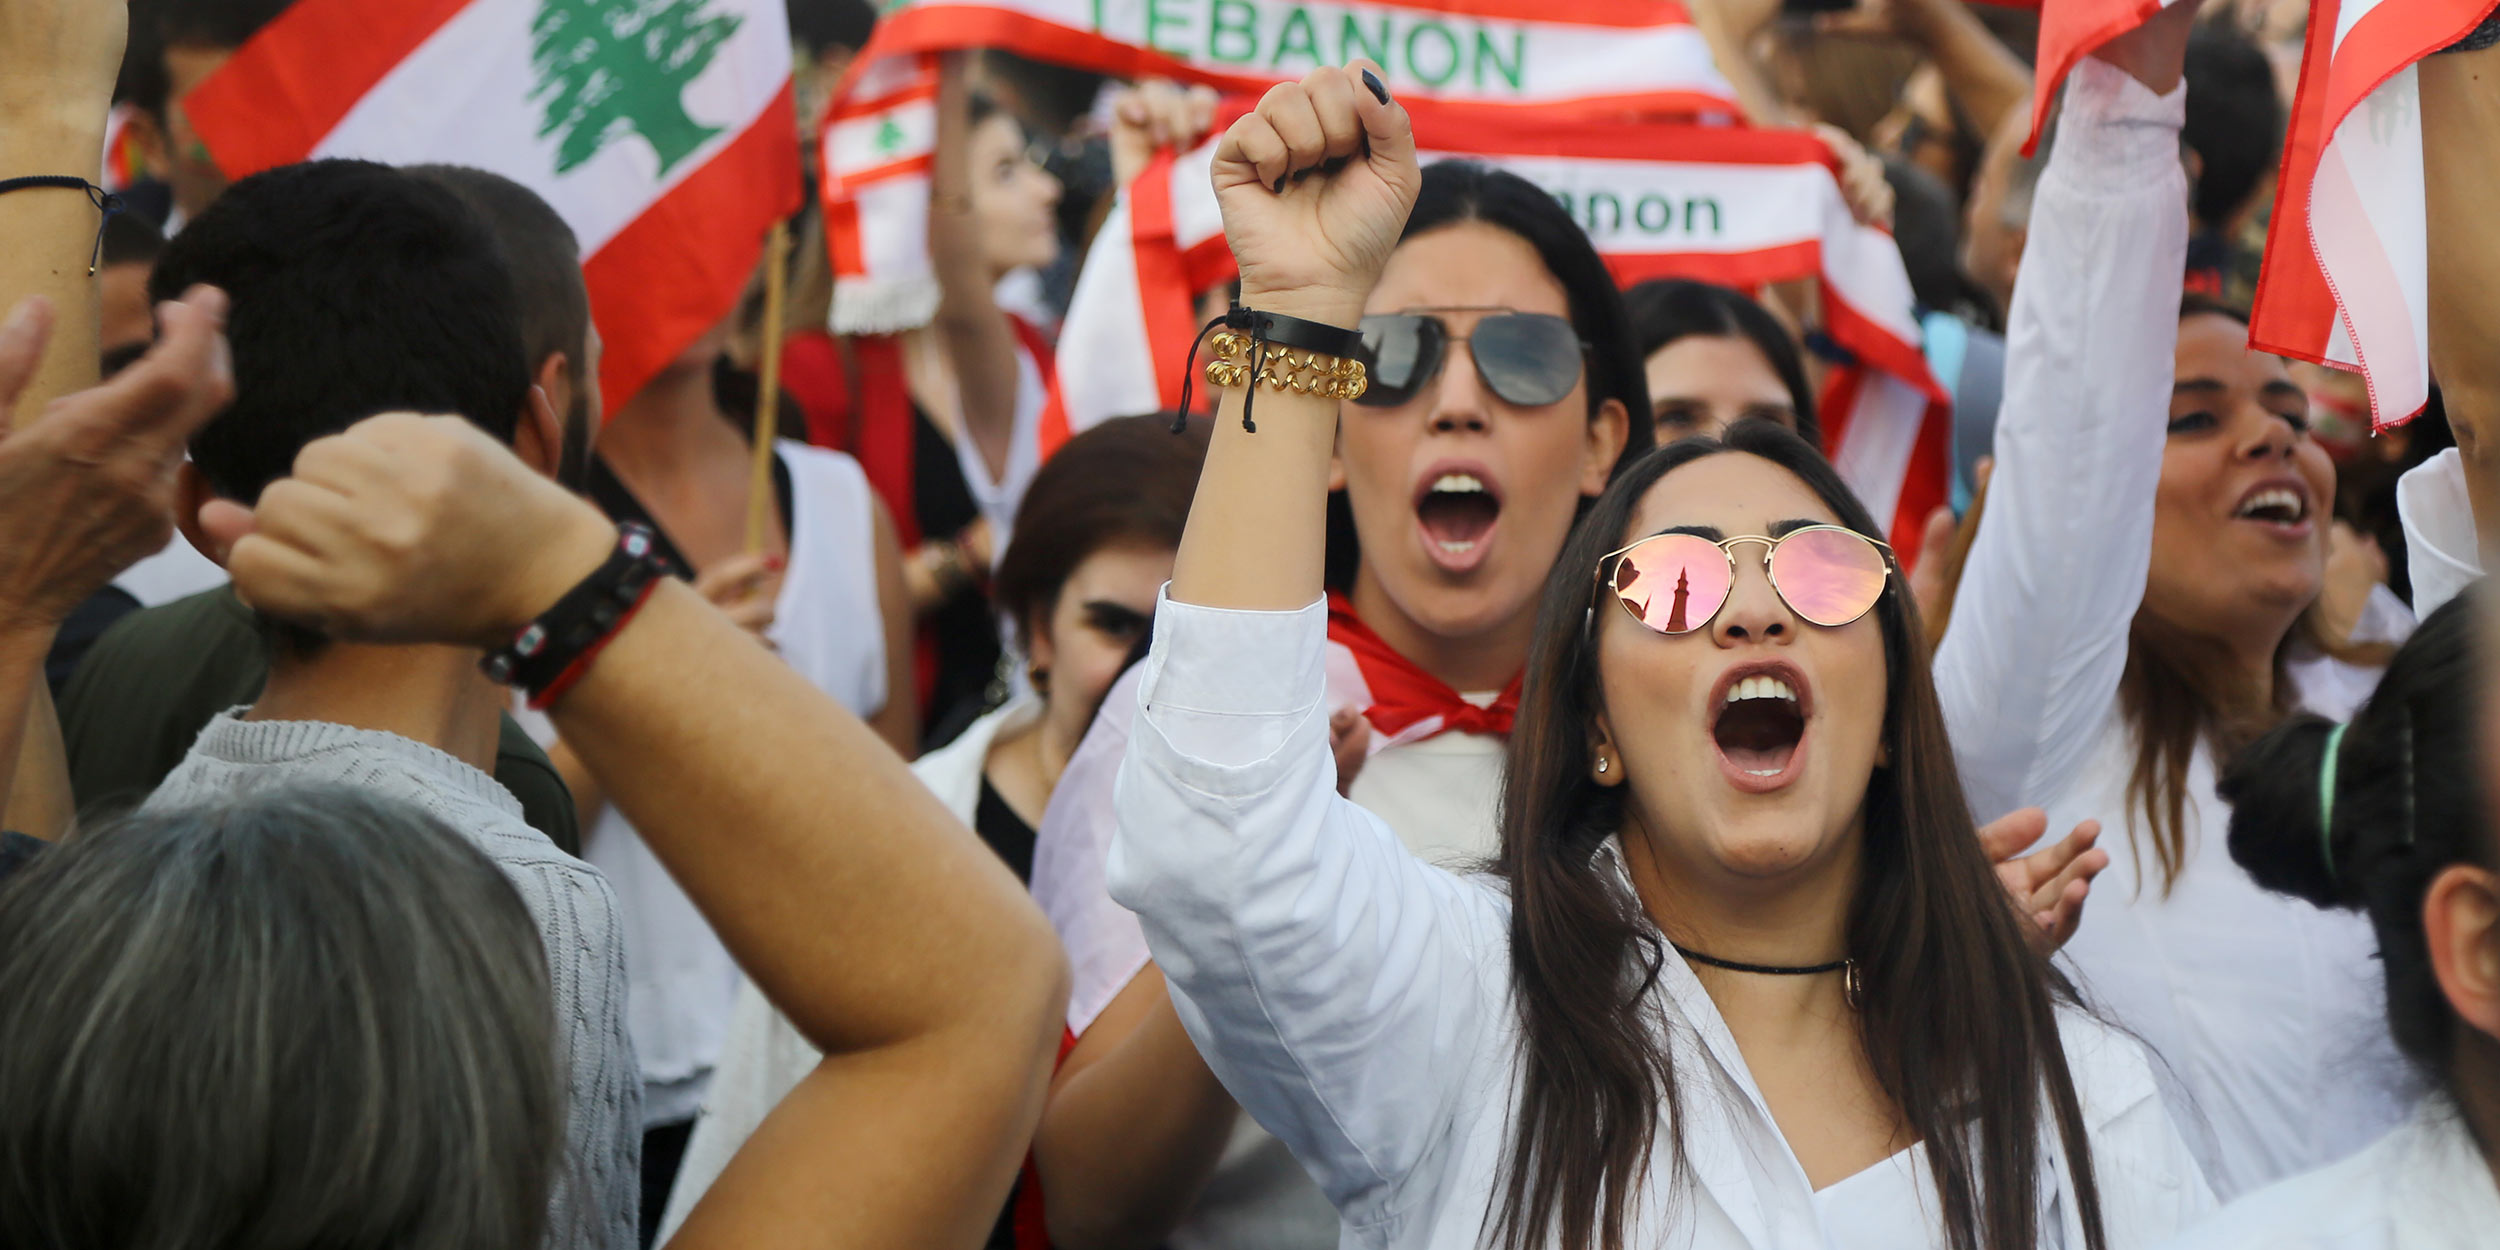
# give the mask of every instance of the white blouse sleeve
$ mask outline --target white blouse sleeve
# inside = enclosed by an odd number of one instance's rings
[[[1982,821],[2053,797],[2088,754],[2113,703],[2127,655],[2129,627],[2144,592],[2171,387],[2187,229],[2187,188],[2177,149],[2185,87],[2158,98],[2131,75],[2088,57],[2072,71],[2050,161],[2038,180],[2008,331],[2006,378],[1986,509],[1933,671],[1972,811]]]
[[[1107,873],[1113,897],[1137,913],[1187,1031],[1235,1099],[1297,1155],[1350,1224],[1364,1225],[1398,1212],[1400,1183],[1441,1149],[1476,1055],[1506,1022],[1506,909],[1482,880],[1466,881],[1411,856],[1381,819],[1337,795],[1323,673],[1324,605],[1289,613],[1218,610],[1168,601],[1161,603],[1117,795],[1118,828]]]

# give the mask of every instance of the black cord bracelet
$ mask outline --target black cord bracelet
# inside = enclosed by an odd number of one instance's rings
[[[1254,374],[1245,394],[1243,421],[1245,432],[1256,433],[1251,414],[1257,390],[1256,364],[1264,358],[1265,346],[1272,344],[1350,360],[1362,360],[1362,337],[1360,331],[1287,315],[1246,308],[1236,303],[1224,314],[1205,323],[1194,336],[1184,368],[1183,386],[1172,429],[1175,434],[1185,431],[1195,379],[1197,350],[1208,334],[1220,327],[1249,335]]]
[[[63,175],[31,175],[0,180],[0,194],[26,189],[57,189],[80,190],[102,214],[87,274],[94,277],[99,268],[105,221],[126,209],[126,203],[121,196],[84,179]]]
[[[542,707],[562,692],[668,572],[657,556],[652,530],[630,521],[618,526],[618,540],[607,560],[516,635],[510,643],[485,655],[479,667],[491,680],[524,690],[532,708]]]

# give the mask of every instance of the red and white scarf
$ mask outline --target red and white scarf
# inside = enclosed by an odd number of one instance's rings
[[[1374,730],[1367,754],[1452,732],[1507,737],[1518,710],[1523,675],[1515,675],[1490,704],[1475,704],[1396,650],[1362,621],[1345,597],[1332,591],[1328,598],[1326,666],[1331,703],[1358,708]]]
[[[1924,362],[1907,273],[1891,236],[1854,220],[1836,179],[1836,157],[1811,132],[1654,122],[1591,127],[1526,115],[1454,118],[1428,102],[1410,105],[1425,160],[1462,156],[1512,170],[1556,195],[1583,227],[1619,282],[1683,276],[1747,289],[1797,278],[1819,278],[1824,329],[1854,360],[1830,371],[1821,406],[1827,451],[1907,562],[1915,560],[1922,522],[1948,494],[1950,414],[1947,396]],[[1166,410],[1177,404],[1189,343],[1197,328],[1194,295],[1234,275],[1209,175],[1213,142],[1180,156],[1160,158],[1126,189],[1098,234],[1074,292],[1058,345],[1060,386],[1042,420],[1045,443],[1110,417]]]
[[[928,180],[935,135],[933,53],[991,46],[1046,62],[1124,77],[1162,76],[1253,96],[1272,84],[1361,55],[1381,63],[1389,87],[1408,103],[1429,100],[1490,115],[1519,111],[1592,123],[1656,116],[1734,116],[1733,90],[1713,65],[1706,43],[1677,0],[1578,0],[1566,6],[1527,0],[922,0],[889,12],[835,93],[823,139],[826,214],[837,281],[833,328],[841,332],[887,332],[924,323],[937,302],[925,244]]]

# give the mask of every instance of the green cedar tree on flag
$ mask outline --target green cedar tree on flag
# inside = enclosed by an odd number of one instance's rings
[[[765,230],[800,203],[787,24],[780,0],[298,0],[184,100],[185,110],[223,171],[238,178],[272,166],[321,157],[355,157],[397,164],[446,163],[479,167],[529,185],[559,212],[579,237],[594,318],[605,344],[599,379],[609,414],[730,311],[756,262]]]

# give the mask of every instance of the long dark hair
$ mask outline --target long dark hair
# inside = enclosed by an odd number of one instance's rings
[[[1872,537],[1881,532],[1819,452],[1770,421],[1744,420],[1719,439],[1690,437],[1646,457],[1616,479],[1572,535],[1547,583],[1508,759],[1497,869],[1511,891],[1511,963],[1524,1051],[1505,1174],[1489,1218],[1498,1244],[1519,1250],[1548,1243],[1622,1250],[1624,1220],[1664,1117],[1683,1170],[1675,1075],[1647,996],[1666,959],[1662,936],[1599,852],[1624,825],[1623,791],[1594,784],[1590,727],[1602,709],[1594,631],[1585,625],[1598,558],[1622,542],[1642,497],[1672,469],[1715,454],[1744,453],[1766,459],[1800,478],[1848,528]],[[1864,994],[1858,1029],[1871,1071],[1928,1154],[1952,1250],[2034,1245],[2042,1088],[2064,1146],[2089,1247],[2106,1245],[2082,1114],[2057,1031],[2057,1007],[2077,1001],[2073,988],[2033,947],[1980,849],[1948,742],[1914,605],[1896,577],[1877,605],[1889,677],[1883,739],[1891,763],[1873,774],[1864,799],[1864,877],[1847,921],[1848,949],[1859,958]]]
[[[1518,175],[1470,161],[1447,159],[1424,168],[1418,196],[1401,236],[1401,242],[1446,226],[1474,221],[1500,228],[1528,242],[1566,293],[1569,319],[1587,344],[1585,389],[1591,421],[1607,398],[1621,401],[1629,415],[1627,439],[1614,467],[1617,474],[1655,445],[1641,354],[1634,347],[1620,292],[1585,233],[1554,197]],[[1351,585],[1361,558],[1351,510],[1342,490],[1329,495],[1325,583],[1341,590]]]
[[[1706,282],[1669,278],[1644,281],[1625,292],[1624,302],[1641,361],[1681,338],[1695,335],[1744,338],[1757,348],[1789,393],[1800,436],[1813,445],[1822,445],[1815,398],[1805,376],[1800,348],[1788,330],[1760,304],[1739,290]],[[1636,419],[1647,415],[1646,410],[1635,414]]]
[[[2397,652],[2374,692],[2337,740],[2325,718],[2301,713],[2271,731],[2231,760],[2219,783],[2220,795],[2233,805],[2228,841],[2232,858],[2262,886],[2321,907],[2365,912],[2376,932],[2391,1031],[2397,1044],[2427,1076],[2444,1081],[2449,1074],[2457,1016],[2437,983],[2422,923],[2424,896],[2433,877],[2453,863],[2490,863],[2484,839],[2489,808],[2476,731],[2481,692],[2475,642],[2479,590],[2458,596],[2430,615]],[[2320,779],[2330,745],[2336,749],[2331,818],[2324,806]]]

